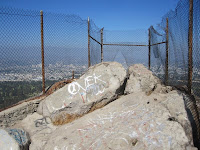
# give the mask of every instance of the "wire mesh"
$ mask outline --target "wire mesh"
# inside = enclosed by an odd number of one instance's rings
[[[101,44],[100,46],[101,40],[101,29],[96,26],[93,20],[90,20],[90,35],[92,38],[90,38],[90,47],[91,65],[93,65],[97,64],[101,62]],[[95,39],[92,39],[93,37]]]
[[[148,53],[147,38],[147,34],[146,30],[142,30],[138,29],[138,30],[111,31],[105,30],[104,33],[104,61],[116,61],[122,64],[126,68],[128,68],[130,65],[138,63],[145,64],[143,65],[148,66]],[[142,46],[135,46],[137,45],[144,45]]]
[[[104,61],[115,61],[120,63],[126,68],[134,64],[138,64],[138,63],[142,64],[146,66],[148,66],[148,47],[138,46],[117,46],[105,45],[104,48]]]
[[[45,80],[53,80],[57,81],[71,78],[73,70],[75,74],[75,78],[79,77],[83,73],[87,70],[88,57],[87,52],[88,51],[87,44],[87,35],[88,37],[87,28],[87,20],[82,20],[79,16],[73,15],[57,14],[44,12],[44,49],[45,57],[44,55],[45,61]]]
[[[34,11],[10,8],[5,8],[1,7],[0,10],[0,60],[0,108],[11,105],[19,101],[33,96],[38,94],[42,91],[41,54],[40,11]],[[86,71],[88,63],[88,22],[75,15],[71,15],[48,13],[44,12],[44,41],[45,63],[45,71],[46,87],[57,81],[71,78],[73,70],[76,78]],[[189,0],[180,0],[175,10],[169,12],[163,17],[162,21],[156,29],[150,26],[151,56],[151,70],[164,82],[165,78],[166,48],[166,35],[165,31],[166,27],[166,17],[169,21],[169,71],[169,85],[183,86],[188,84],[188,40],[189,18]],[[126,68],[133,64],[141,63],[148,67],[148,35],[147,30],[117,31],[110,31],[104,30],[103,35],[103,41],[105,45],[103,46],[104,52],[104,61],[117,61],[123,64]],[[193,25],[193,80],[192,89],[194,94],[198,97],[200,96],[200,40],[200,0],[194,0]],[[91,66],[101,62],[101,29],[96,26],[94,22],[90,19],[90,44]],[[134,45],[144,45],[142,46],[132,46]]]
[[[129,44],[144,45],[149,43],[147,43],[148,41],[148,33],[146,29],[137,29],[135,30],[114,30],[108,31],[110,30],[104,30],[104,44],[109,44],[107,43],[114,44],[118,44],[116,43],[125,44]]]
[[[166,40],[165,38],[166,34],[163,34],[158,33],[159,30],[163,33],[164,33],[166,28],[166,19],[168,18],[169,22],[168,26],[169,34],[169,56],[168,60],[169,64],[168,71],[169,69],[169,76],[168,83],[171,85],[178,86],[182,86],[186,85],[187,87],[188,79],[188,44],[189,14],[189,1],[187,0],[183,0],[179,1],[175,10],[176,11],[170,11],[163,17],[162,21],[158,27],[157,26],[157,30],[153,29],[153,27],[150,28],[151,32],[151,38],[152,44],[162,42]],[[151,64],[156,66],[153,71],[154,71],[156,75],[157,73],[162,72],[160,76],[159,76],[164,82],[164,76],[166,57],[166,50],[165,44],[161,44],[161,45],[152,46],[152,50],[154,54],[154,57]]]
[[[41,94],[42,88],[42,80],[41,47],[41,17],[39,11],[34,11],[10,8],[0,8],[0,40],[0,105],[0,109],[7,107],[27,98]],[[87,20],[82,20],[79,16],[71,15],[48,13],[44,12],[43,15],[44,47],[45,72],[46,86],[47,87],[51,85],[57,81],[71,78],[73,70],[75,73],[75,77],[79,77],[87,69],[88,57],[87,53],[88,51],[87,39],[88,35],[87,30]]]
[[[36,95],[41,92],[42,87],[41,86],[41,59],[40,36],[40,11],[30,11],[18,9],[9,8],[5,7],[1,7],[0,10],[0,71],[0,108],[6,107],[18,102],[19,101]]]
[[[168,68],[169,73],[168,84],[171,85],[181,87],[186,87],[185,90],[189,92],[187,93],[191,93],[195,96],[195,100],[192,95],[189,99],[184,98],[185,106],[189,117],[192,111],[192,122],[196,122],[192,125],[193,131],[193,141],[195,146],[199,148],[199,135],[198,137],[199,130],[198,125],[199,127],[199,112],[196,110],[200,108],[200,70],[199,72],[200,65],[200,54],[199,56],[200,47],[199,42],[200,44],[200,1],[198,0],[191,1],[187,0],[180,0],[175,10],[176,11],[171,11],[164,16],[159,28],[161,31],[165,31],[166,27],[167,19],[169,22],[168,26],[169,36],[169,43],[168,48],[169,46],[168,53],[169,51]],[[164,53],[162,57],[162,52],[168,52],[163,50],[163,48],[157,46],[152,46],[152,54],[154,51],[154,56],[151,61],[155,65],[159,68],[167,62]],[[152,27],[150,29],[152,43],[158,43],[157,39],[162,36]],[[166,75],[166,71],[159,77],[163,80],[164,75]],[[159,70],[157,71],[153,70],[154,74],[155,73],[163,72]],[[160,61],[156,63],[156,59]],[[166,69],[165,66],[162,70]],[[192,79],[192,84],[190,83]],[[166,40],[167,43],[167,37]]]
[[[179,1],[179,2],[175,10],[176,11],[171,11],[166,15],[165,15],[161,24],[164,28],[164,24],[166,24],[166,18],[170,19],[169,20],[169,74],[170,72],[169,79],[169,84],[171,85],[180,86],[187,85],[188,81],[188,42],[189,16],[189,1],[187,0],[181,0],[183,1]]]
[[[200,1],[198,0],[194,0],[193,21],[193,77],[192,88],[193,92],[199,101],[200,101]]]
[[[166,36],[165,32],[162,31],[162,29],[160,29],[160,32],[155,30],[152,25],[149,29],[150,35],[150,44],[152,45],[151,48],[151,69],[154,73],[157,76],[163,81],[161,82],[165,82],[165,70],[166,54],[166,43],[161,44],[157,44],[159,43],[166,42]]]

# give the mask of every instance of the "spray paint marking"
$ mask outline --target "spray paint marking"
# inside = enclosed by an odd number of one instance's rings
[[[81,95],[83,102],[84,103],[85,103],[83,95],[81,93]]]
[[[86,94],[93,96],[102,95],[103,92],[104,94],[106,82],[100,79],[101,75],[97,76],[96,77],[95,72],[92,76],[88,76],[85,78],[84,79],[85,86],[81,86],[78,82],[73,82],[68,85],[68,93],[69,91],[70,95],[75,96],[73,95],[79,94],[83,101],[84,104],[85,102],[84,96],[88,95]],[[88,101],[90,100],[86,98],[87,102]]]

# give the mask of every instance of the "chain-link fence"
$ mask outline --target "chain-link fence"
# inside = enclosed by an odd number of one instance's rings
[[[200,26],[200,1],[198,0],[188,1],[190,0],[180,0],[177,5],[175,11],[171,11],[166,14],[163,18],[161,23],[157,26],[156,30],[152,27],[149,28],[150,33],[150,37],[151,45],[155,45],[151,47],[151,70],[161,78],[164,83],[166,80],[166,41],[166,37],[167,19],[168,21],[168,74],[167,72],[168,78],[168,84],[175,86],[181,86],[185,87],[188,91],[192,90],[191,92],[195,95],[198,100],[200,96],[200,58]],[[156,43],[165,42],[162,44],[156,44]],[[194,7],[192,9],[192,2]],[[191,42],[192,46],[189,46]],[[190,90],[191,84],[192,86]]]
[[[5,8],[1,8],[0,11],[0,108],[6,107],[18,102],[19,101],[36,95],[41,92],[42,87],[41,84],[41,59],[40,36],[40,12],[36,11],[28,11],[19,9]]]
[[[145,39],[148,39],[148,34],[146,30],[142,30],[137,29],[139,30],[133,30],[115,31],[111,31],[105,30],[104,33],[103,43],[104,45],[103,50],[104,48],[104,61],[116,61],[121,63],[126,68],[128,68],[130,65],[138,63],[144,64],[146,67],[148,64],[148,40]]]
[[[0,108],[13,104],[19,101],[39,94],[42,90],[42,75],[41,44],[44,44],[44,69],[46,88],[55,82],[71,78],[73,70],[75,73],[75,77],[79,77],[90,65],[94,65],[103,61],[117,61],[123,64],[126,68],[133,64],[141,63],[150,68],[162,81],[171,85],[192,87],[193,92],[198,98],[200,95],[200,72],[199,68],[200,62],[200,4],[199,0],[194,0],[193,19],[193,42],[192,40],[193,48],[192,60],[189,54],[189,44],[191,41],[189,37],[190,28],[190,4],[188,0],[180,0],[175,10],[168,13],[164,16],[161,23],[155,28],[151,26],[148,30],[122,31],[108,31],[97,27],[93,21],[88,19],[82,20],[79,16],[71,15],[48,13],[44,12],[42,16],[39,11],[35,11],[7,8],[0,8],[0,33],[1,37],[0,44]],[[41,16],[43,19],[43,23],[41,27]],[[43,33],[43,42],[40,41]],[[192,83],[189,82],[192,74]]]
[[[168,82],[170,85],[181,86],[186,85],[187,87],[188,79],[188,39],[189,19],[189,1],[187,0],[183,0],[178,3],[178,4],[175,11],[171,11],[163,17],[163,18],[161,25],[160,24],[161,28],[162,28],[166,27],[166,19],[167,17],[169,21],[168,25],[169,35],[169,61],[168,59],[169,65],[168,69],[169,71],[169,78]]]
[[[199,148],[199,135],[200,131],[199,126],[199,113],[197,109],[200,109],[200,0],[180,0],[177,5],[175,11],[171,11],[166,14],[163,18],[161,23],[156,30],[152,27],[149,28],[149,35],[151,56],[150,63],[151,69],[154,73],[158,75],[162,81],[169,85],[175,86],[182,89],[189,94],[194,94],[195,100],[192,95],[189,99],[184,99],[185,106],[188,114],[189,118],[191,117],[191,124],[193,128],[193,141],[195,146]]]
[[[44,88],[49,86],[57,81],[64,80],[71,78],[73,70],[75,73],[75,77],[79,77],[90,65],[94,65],[103,61],[103,56],[105,61],[119,61],[127,67],[134,63],[142,63],[147,65],[148,57],[146,52],[147,48],[147,43],[141,41],[146,34],[144,30],[142,36],[138,38],[141,32],[135,31],[104,31],[103,29],[98,28],[92,20],[82,20],[79,16],[73,15],[58,14],[9,8],[1,8],[0,18],[1,20],[0,29],[1,39],[1,54],[0,67],[1,71],[0,78],[0,101],[1,105],[0,108],[6,107],[16,103],[21,100],[41,94],[42,90],[44,95]],[[103,45],[105,44],[115,44],[113,45]],[[116,38],[120,36],[120,40]],[[114,45],[117,43],[121,45]]]
[[[194,93],[197,97],[200,102],[200,1],[198,0],[194,0],[193,9],[193,40],[193,73],[192,88]]]
[[[165,71],[166,61],[166,36],[165,32],[160,31],[160,33],[153,28],[153,26],[152,25],[149,29],[149,35],[150,53],[151,58],[150,63],[150,68],[154,73],[157,76],[164,82],[165,82],[165,75],[166,69]]]
[[[89,65],[94,65],[100,63],[101,61],[101,29],[96,26],[93,20],[89,20],[89,28],[90,44],[89,42],[90,46],[90,62],[91,64]]]
[[[42,94],[42,88],[47,87],[58,81],[72,78],[72,72],[74,71],[76,79],[78,77],[86,71],[88,67],[88,23],[87,19],[83,20],[78,16],[74,15],[57,14],[44,12],[43,14],[39,11],[34,11],[10,8],[2,8],[1,6],[0,11],[0,88],[0,109],[5,108],[25,99]],[[101,62],[99,46],[91,40],[91,61],[92,65]],[[44,78],[46,85],[42,87],[42,61],[41,54],[42,42],[44,49],[44,70],[45,78]],[[95,38],[99,40],[98,35],[100,31],[91,20],[91,33]],[[43,43],[41,39],[43,34]]]
[[[87,68],[88,55],[87,54],[87,34],[88,36],[87,29],[87,20],[82,20],[79,16],[73,15],[58,14],[50,13],[46,13],[44,11],[43,17],[44,43],[45,75],[45,80],[53,80],[57,81],[71,78],[73,70],[75,73],[75,77],[79,77]]]

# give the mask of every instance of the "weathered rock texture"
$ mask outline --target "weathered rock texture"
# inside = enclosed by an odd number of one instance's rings
[[[37,99],[32,101],[26,102],[23,103],[8,109],[1,112],[0,113],[0,127],[4,127],[5,128],[10,127],[14,125],[21,120],[22,120],[27,117],[28,114],[32,114],[32,113],[36,112],[39,104],[42,99]]]
[[[168,99],[172,99],[166,102],[168,102],[167,106],[165,103],[165,105],[170,111],[173,117],[172,119],[174,119],[180,123],[183,127],[184,128],[186,133],[189,138],[193,137],[195,145],[196,146],[200,148],[200,127],[199,122],[200,124],[199,117],[199,113],[197,109],[196,103],[194,98],[183,91],[177,90],[179,91],[179,95],[183,96],[182,97],[175,95],[170,96],[169,94]],[[151,73],[153,72],[150,71],[145,67],[141,64],[136,64],[134,65],[129,67],[128,72],[128,79],[127,84],[125,90],[125,94],[136,93],[140,91],[142,91],[146,93],[146,95],[151,95],[152,93],[163,94],[165,95],[171,91],[172,91],[172,87],[168,86],[164,86],[156,76]],[[177,107],[181,107],[180,110],[186,110],[190,123],[190,124],[185,123],[184,121],[175,113],[177,108]],[[179,101],[175,101],[173,100],[177,98],[178,98],[182,99]],[[181,101],[185,105],[182,105],[178,106]],[[191,133],[191,128],[187,128],[191,125],[193,129]]]
[[[14,150],[19,150],[19,146],[16,140],[10,136],[8,132],[6,130],[2,129],[0,129],[0,147],[6,150],[10,150],[12,148]]]
[[[38,109],[38,113],[42,114],[43,116],[47,116],[51,118],[52,122],[57,125],[58,125],[70,122],[77,118],[78,118],[89,112],[91,112],[96,109],[104,106],[110,102],[117,98],[118,94],[120,93],[126,77],[126,71],[120,63],[114,62],[103,62],[105,63],[98,64],[89,68],[87,72],[77,80],[65,86],[46,98],[40,105]]]
[[[45,118],[37,113],[32,113],[34,114],[29,115],[24,119],[20,122],[19,122],[13,127],[18,128],[20,128],[19,127],[23,129],[29,133],[31,141],[30,150],[43,150],[43,148],[42,148],[46,143],[49,137],[49,136],[57,127],[52,124],[50,119],[45,117]]]
[[[153,75],[151,71],[147,69],[144,65],[140,64],[136,64],[134,65],[129,67],[128,70],[128,79],[125,91],[125,94],[135,93],[143,91],[144,93],[145,91],[147,95],[151,94],[151,93],[157,86],[161,84],[160,80],[155,76]]]
[[[196,149],[193,145],[193,137],[198,144],[199,128],[199,118],[194,100],[188,97],[186,93],[182,93],[169,86],[165,86],[161,84],[160,80],[142,65],[134,65],[129,68],[127,77],[126,72],[120,64],[113,62],[111,63],[102,63],[89,68],[86,74],[79,79],[69,84],[58,90],[40,103],[38,110],[42,115],[36,113],[29,115],[23,120],[16,124],[15,128],[22,128],[30,134],[31,141],[30,150],[61,150],[72,149],[76,150],[80,149],[111,150],[109,149],[120,150],[127,150],[131,149],[140,150],[152,149],[179,150],[192,150]],[[125,92],[126,96],[122,95]]]
[[[28,150],[29,148],[30,143],[30,139],[28,133],[25,131],[21,129],[0,129],[0,148],[3,150]]]
[[[37,111],[40,101],[44,99],[47,96],[51,94],[60,88],[67,84],[72,82],[74,80],[63,80],[65,81],[61,81],[54,84],[50,87],[47,90],[45,94],[46,95],[43,95],[32,98],[22,101],[19,102],[19,104],[17,104],[14,106],[10,108],[0,112],[0,127],[6,128],[14,125],[21,120],[22,120],[27,117],[27,115],[31,114]]]
[[[193,147],[191,135],[191,128],[184,106],[182,96],[175,91],[172,91],[165,95],[161,95],[152,93],[151,96],[147,96],[144,92],[135,93],[124,96],[102,108],[84,116],[81,118],[71,123],[62,126],[57,129],[51,134],[49,139],[44,148],[45,150],[62,149],[86,149],[105,150],[109,149],[122,150],[126,150],[133,149],[137,150],[148,149],[182,150]],[[187,136],[184,130],[184,125],[187,126]]]
[[[194,98],[183,91],[177,90],[179,91],[179,95],[183,96],[181,97],[176,95],[170,96],[168,96],[168,99],[172,99],[166,102],[169,104],[163,103],[171,113],[173,117],[172,119],[174,119],[180,123],[183,127],[184,128],[187,135],[190,139],[193,136],[195,146],[199,147],[200,149],[200,127],[199,122],[200,124],[199,117],[199,113],[197,109],[196,102]],[[128,68],[128,79],[125,91],[126,94],[133,93],[135,93],[139,91],[142,91],[146,93],[146,95],[151,95],[152,93],[163,94],[165,95],[171,91],[172,91],[172,87],[168,86],[164,86],[157,77],[153,75],[151,71],[150,71],[145,67],[141,64],[136,64]],[[190,122],[190,124],[183,122],[183,120],[178,116],[176,111],[177,107],[181,107],[180,110],[185,110],[187,111],[187,115]],[[180,97],[181,101],[176,101],[173,100]],[[179,102],[183,102],[185,104],[179,106]],[[188,126],[192,126],[193,129],[191,133],[191,128],[188,128]]]
[[[193,96],[189,95],[185,93],[181,92],[181,96],[182,95],[184,100],[185,106],[188,116],[189,119],[193,130],[193,137],[194,145],[200,149],[200,124],[199,113],[198,108],[196,104],[196,101]],[[186,126],[185,128],[187,128]]]

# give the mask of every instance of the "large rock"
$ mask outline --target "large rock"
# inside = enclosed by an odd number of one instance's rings
[[[105,62],[96,65],[89,68],[87,72],[77,80],[65,86],[46,98],[40,105],[38,109],[38,113],[42,114],[44,116],[49,116],[54,124],[58,125],[70,122],[75,119],[80,117],[87,113],[104,106],[110,102],[117,98],[118,94],[123,90],[119,89],[122,88],[126,77],[126,71],[120,63],[114,62]]]
[[[120,64],[114,63],[102,63],[89,68],[86,74],[79,79],[57,91],[42,101],[38,110],[43,116],[36,113],[30,115],[18,124],[22,128],[29,132],[32,142],[30,146],[30,150],[40,150],[85,149],[94,149],[101,150],[118,149],[122,150],[133,149],[139,150],[146,149],[162,149],[191,150],[196,149],[193,145],[193,137],[195,142],[195,128],[192,129],[191,125],[196,125],[199,121],[197,120],[190,122],[196,118],[191,104],[192,100],[184,94],[172,89],[172,87],[162,85],[159,79],[142,65],[135,65],[130,67],[129,71],[127,84],[125,88],[126,78],[126,72]],[[129,95],[119,97],[119,93],[125,93]],[[56,125],[65,124],[60,126],[54,126],[51,121]],[[101,108],[97,110],[94,109]]]
[[[25,131],[21,129],[0,129],[0,149],[5,150],[28,150],[29,148],[30,143],[30,139],[28,133]]]
[[[160,80],[155,76],[153,75],[151,71],[147,69],[144,65],[140,64],[136,64],[131,66],[128,68],[128,79],[124,94],[125,93],[126,94],[141,92],[141,91],[146,92],[147,96],[148,94],[149,96],[154,89],[161,84]]]
[[[29,149],[32,150],[42,150],[42,148],[46,143],[48,139],[50,134],[58,127],[56,126],[54,126],[51,122],[49,118],[45,117],[42,116],[37,113],[32,113],[34,114],[29,115],[24,119],[16,124],[14,127],[19,128],[19,127],[22,128],[28,132],[31,140],[31,143]]]
[[[127,150],[131,149],[138,150],[149,149],[182,150],[197,149],[193,147],[191,135],[192,130],[185,110],[182,96],[175,91],[172,91],[167,94],[152,93],[149,97],[143,92],[134,93],[120,98],[104,107],[86,115],[79,119],[58,128],[51,134],[48,141],[43,149],[48,150],[73,149],[75,150],[82,149],[109,150],[109,149],[120,150]],[[184,130],[184,125],[188,128],[187,132],[188,136]]]

